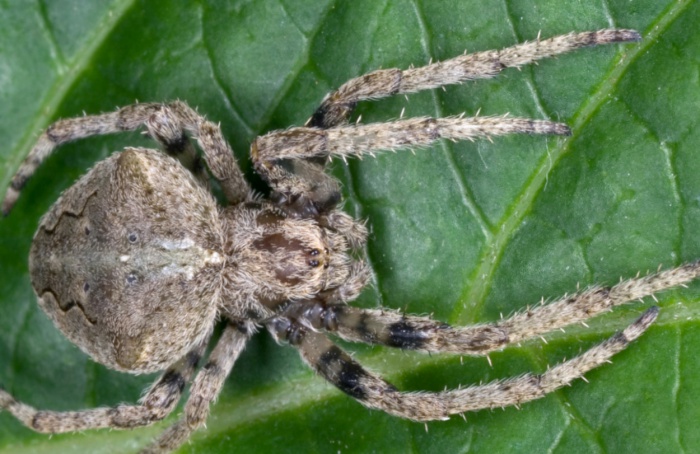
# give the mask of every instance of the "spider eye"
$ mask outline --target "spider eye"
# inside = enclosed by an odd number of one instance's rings
[[[311,260],[308,262],[311,267],[318,267],[319,265],[319,261],[317,260]]]

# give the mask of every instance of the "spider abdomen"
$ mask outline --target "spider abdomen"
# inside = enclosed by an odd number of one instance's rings
[[[215,316],[220,292],[219,277],[223,266],[222,235],[216,205],[213,199],[177,161],[157,151],[141,149],[128,149],[99,163],[64,194],[44,218],[35,236],[30,256],[30,274],[41,306],[61,331],[95,360],[115,369],[138,373],[161,370],[186,354],[196,342],[209,333]]]

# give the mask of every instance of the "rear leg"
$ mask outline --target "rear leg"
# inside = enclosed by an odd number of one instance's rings
[[[190,389],[190,396],[185,405],[184,415],[164,432],[152,443],[140,452],[143,454],[151,454],[169,452],[174,450],[183,444],[195,430],[204,424],[209,414],[209,406],[219,395],[226,379],[250,337],[256,332],[253,323],[244,323],[230,322],[226,327],[206,363],[197,375]]]
[[[166,105],[152,103],[134,104],[110,113],[60,120],[52,124],[41,135],[13,178],[3,200],[2,213],[7,215],[19,196],[21,190],[43,161],[60,145],[85,137],[135,130],[145,125],[150,135],[161,144],[166,152],[179,159],[202,180],[206,180],[206,175],[194,148],[186,136],[185,131],[193,135],[197,140],[204,154],[205,159],[214,177],[220,181],[225,195],[230,203],[238,203],[246,199],[250,190],[228,144],[223,138],[220,128],[200,115],[184,103],[178,101]]]
[[[40,433],[62,433],[101,428],[128,429],[152,424],[165,418],[177,405],[186,384],[190,379],[205,349],[205,341],[165,372],[140,401],[140,405],[119,405],[115,407],[63,412],[40,410],[18,401],[8,393],[0,388],[0,408],[8,411],[27,427]]]
[[[658,308],[654,307],[645,312],[638,320],[621,332],[571,360],[561,363],[539,375],[527,374],[517,377],[476,386],[440,392],[400,392],[395,387],[378,376],[366,370],[349,355],[330,341],[324,334],[308,330],[292,321],[279,318],[267,324],[268,329],[279,340],[286,340],[298,349],[305,362],[332,384],[367,407],[381,410],[400,417],[418,421],[443,420],[448,419],[450,415],[483,409],[516,405],[540,398],[570,383],[592,369],[608,362],[612,356],[624,349],[647,329],[658,315]]]

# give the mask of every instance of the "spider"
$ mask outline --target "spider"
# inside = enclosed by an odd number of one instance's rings
[[[327,96],[305,125],[256,137],[250,151],[255,170],[271,188],[268,198],[254,194],[219,128],[182,102],[134,104],[106,114],[59,120],[43,133],[14,177],[1,206],[7,216],[32,173],[57,146],[83,137],[144,128],[164,149],[127,148],[103,160],[65,191],[42,219],[31,248],[28,266],[40,306],[64,335],[98,363],[129,374],[163,372],[137,404],[64,412],[37,410],[0,389],[0,406],[34,431],[56,433],[101,428],[125,429],[148,425],[163,419],[175,409],[187,383],[191,385],[183,416],[143,451],[162,452],[177,449],[205,420],[238,356],[258,327],[265,327],[278,342],[291,344],[318,374],[365,406],[415,421],[444,420],[467,411],[515,405],[542,397],[604,363],[641,335],[657,317],[658,309],[653,306],[627,328],[593,348],[538,375],[530,374],[487,384],[439,392],[404,393],[364,367],[329,339],[328,333],[352,341],[426,352],[482,355],[589,318],[623,304],[690,281],[700,274],[698,262],[606,287],[597,286],[548,304],[536,306],[499,322],[458,328],[428,318],[381,309],[359,309],[346,304],[356,298],[372,277],[368,265],[359,256],[369,234],[364,224],[340,210],[340,183],[323,171],[331,157],[361,156],[379,151],[426,146],[440,139],[463,140],[507,134],[570,134],[568,126],[551,121],[504,117],[415,118],[375,124],[347,124],[357,102],[496,76],[500,71],[584,47],[638,41],[641,36],[634,30],[610,29],[564,35],[520,44],[505,49],[469,54],[419,68],[379,70],[351,80]],[[226,321],[223,331],[202,367],[198,369],[218,319]],[[209,190],[210,175],[218,181],[228,204],[220,207]],[[199,155],[190,136],[199,144]]]

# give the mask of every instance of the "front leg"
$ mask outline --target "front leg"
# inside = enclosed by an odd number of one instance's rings
[[[589,319],[611,310],[616,307],[646,298],[669,289],[684,286],[700,277],[700,262],[696,261],[649,275],[626,280],[610,287],[595,286],[552,302],[531,307],[498,322],[462,327],[454,327],[427,317],[403,314],[396,311],[358,308],[346,305],[342,300],[296,302],[289,305],[282,314],[287,317],[304,320],[306,325],[335,334],[348,341],[384,345],[396,348],[434,353],[447,353],[477,355],[484,355],[503,348],[510,344],[522,342],[577,323],[584,323]]]
[[[434,88],[461,83],[465,81],[494,77],[506,68],[517,67],[582,48],[606,44],[640,41],[641,37],[635,30],[615,29],[572,33],[535,41],[522,43],[500,50],[493,50],[462,55],[454,58],[420,67],[403,70],[397,68],[378,70],[350,80],[335,91],[327,95],[306,124],[311,127],[330,128],[346,123],[358,103],[365,100],[375,100],[399,94],[407,94]]]
[[[658,308],[654,307],[645,312],[639,319],[622,331],[574,358],[551,367],[541,374],[525,374],[521,376],[474,386],[437,392],[402,392],[379,376],[365,369],[348,354],[329,340],[324,333],[312,331],[295,321],[280,317],[273,319],[265,325],[277,341],[287,341],[299,351],[304,361],[320,375],[332,384],[367,407],[381,410],[393,415],[416,421],[446,420],[452,415],[477,410],[517,405],[540,398],[570,383],[587,372],[610,361],[611,357],[623,350],[652,324],[658,315]]]
[[[565,124],[542,120],[504,117],[478,117],[464,118],[460,116],[447,118],[414,118],[385,123],[377,123],[362,125],[350,125],[328,129],[302,127],[273,132],[256,139],[251,146],[251,156],[256,170],[268,183],[274,191],[273,199],[285,209],[301,218],[314,218],[328,213],[335,208],[340,200],[340,182],[325,174],[319,161],[324,162],[334,157],[342,158],[372,156],[377,152],[385,150],[411,149],[428,146],[440,139],[465,140],[512,134],[531,134],[570,135],[570,130]]]

